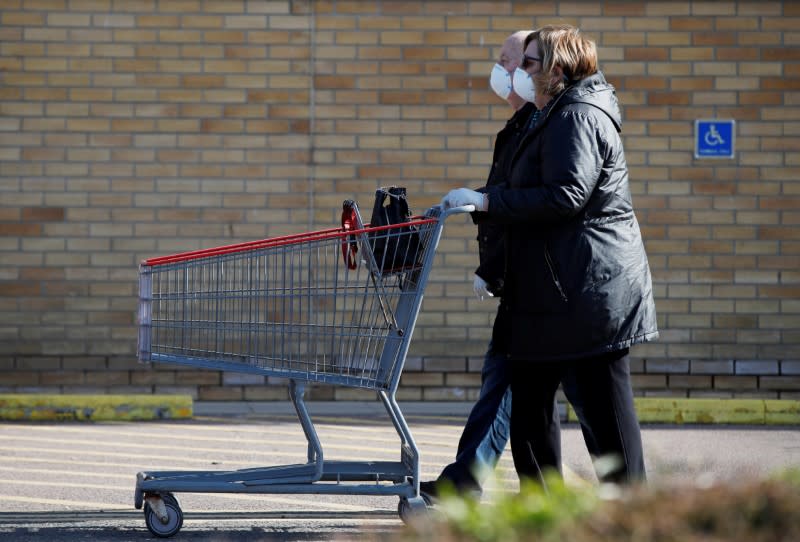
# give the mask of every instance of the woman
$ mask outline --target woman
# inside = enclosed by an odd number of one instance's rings
[[[506,288],[492,341],[509,353],[512,369],[512,405],[511,442],[515,466],[520,477],[539,480],[546,469],[561,470],[560,429],[552,414],[553,399],[560,383],[571,390],[569,400],[581,407],[584,433],[589,449],[606,460],[595,465],[602,481],[624,482],[644,479],[645,471],[641,437],[630,385],[628,347],[658,337],[650,271],[633,206],[621,137],[621,117],[614,89],[597,69],[596,45],[569,24],[541,27],[526,38],[522,69],[516,71],[513,82],[517,93],[538,107],[512,160],[508,181],[481,194],[462,188],[450,192],[442,201],[446,207],[472,204],[488,213],[490,219],[506,226]]]

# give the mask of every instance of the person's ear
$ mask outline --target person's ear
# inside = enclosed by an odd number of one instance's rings
[[[559,88],[559,84],[567,80],[566,76],[562,68],[558,65],[554,65],[551,71],[550,82],[550,89],[554,89]]]

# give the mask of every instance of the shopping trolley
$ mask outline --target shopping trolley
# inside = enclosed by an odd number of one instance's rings
[[[398,495],[398,513],[404,522],[427,509],[419,491],[420,455],[395,395],[445,219],[452,214],[474,210],[468,206],[445,211],[437,206],[403,224],[378,227],[364,226],[356,202],[346,201],[343,206],[342,227],[154,258],[141,262],[139,280],[139,359],[144,362],[175,363],[220,370],[253,373],[287,379],[291,399],[308,443],[306,463],[226,471],[166,471],[137,473],[135,507],[144,511],[147,528],[157,537],[170,537],[182,529],[183,513],[173,493],[237,493]],[[304,402],[305,383],[319,383],[375,390],[400,438],[400,461],[324,461],[323,450]]]

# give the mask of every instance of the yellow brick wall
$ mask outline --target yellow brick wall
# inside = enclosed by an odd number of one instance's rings
[[[653,268],[662,340],[634,349],[635,386],[638,394],[798,396],[800,381],[800,4],[791,1],[441,2],[403,1],[0,0],[0,390],[187,391],[202,399],[284,398],[283,386],[268,386],[268,379],[184,369],[144,368],[135,364],[137,263],[145,257],[335,225],[343,198],[356,198],[367,208],[377,185],[407,185],[416,212],[434,204],[451,186],[479,186],[486,178],[494,135],[510,112],[488,89],[487,77],[501,42],[510,31],[563,21],[578,25],[598,42],[602,69],[618,91],[623,106],[625,143],[635,201]],[[400,394],[403,399],[474,399],[495,305],[472,298],[470,277],[477,258],[473,226],[464,218],[448,223],[420,316]],[[736,119],[736,157],[732,160],[697,160],[693,154],[694,119]],[[357,390],[315,389],[320,398],[359,398]]]

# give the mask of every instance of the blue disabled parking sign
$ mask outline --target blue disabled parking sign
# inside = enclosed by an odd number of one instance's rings
[[[735,150],[734,142],[735,136],[735,120],[725,120],[713,119],[699,120],[695,120],[695,158],[733,158]]]

